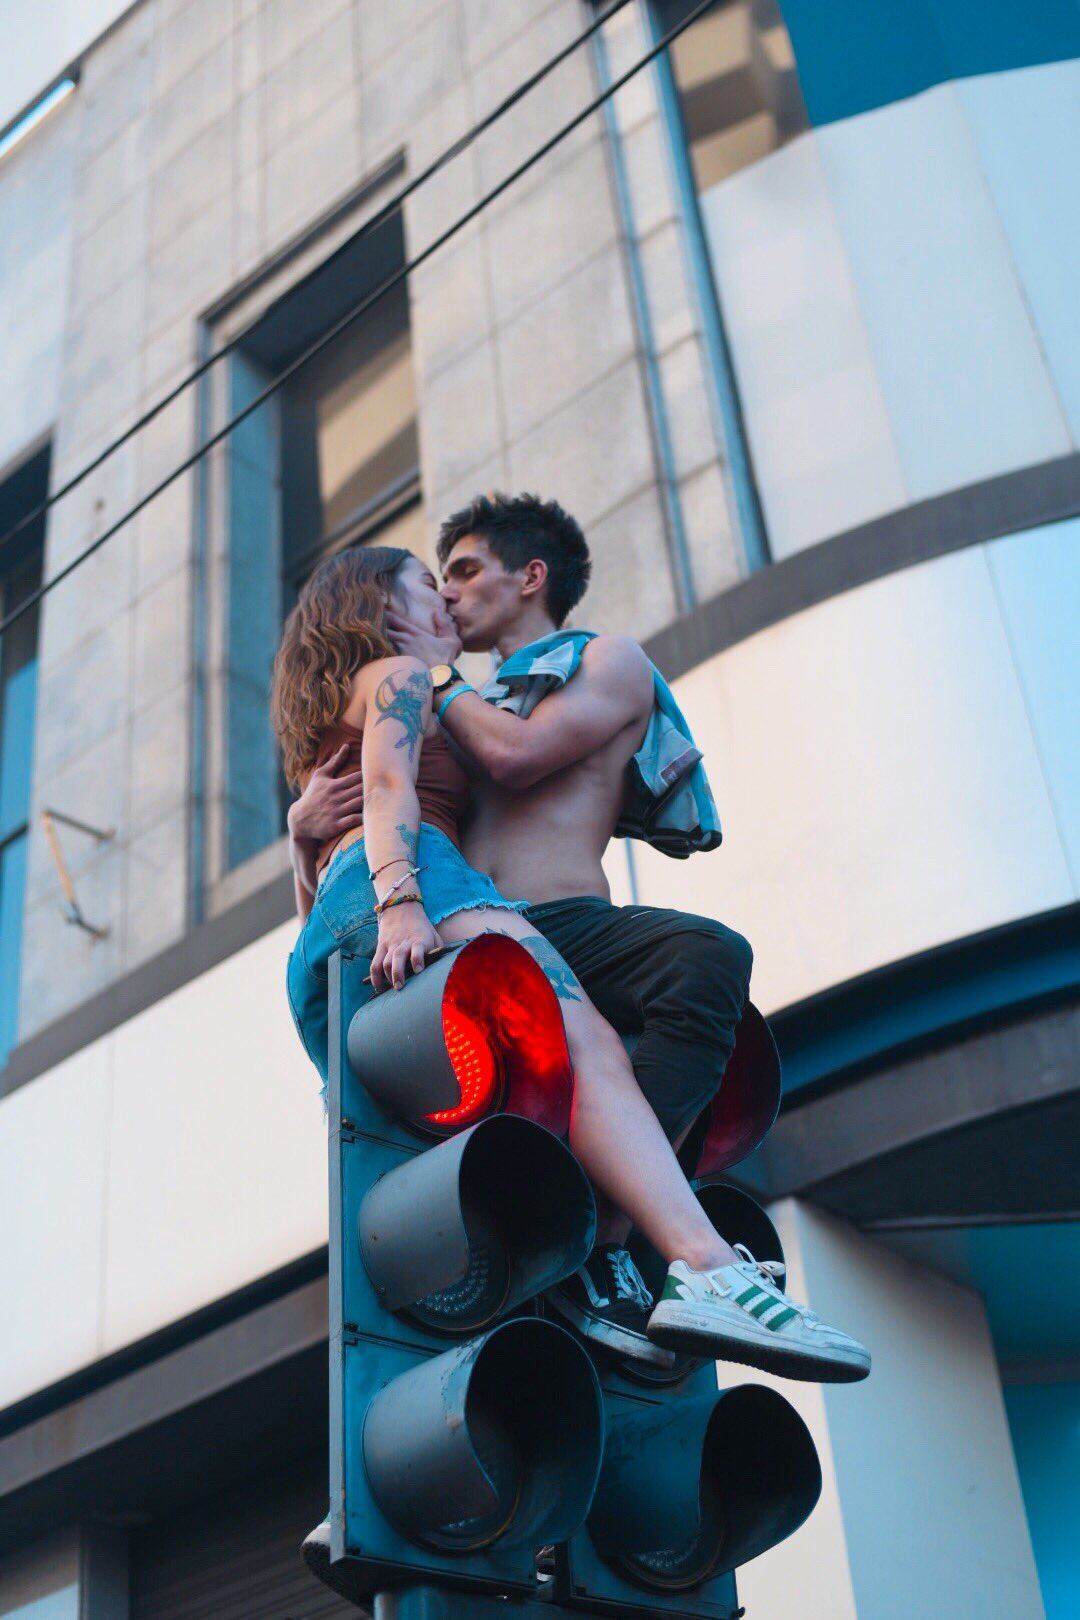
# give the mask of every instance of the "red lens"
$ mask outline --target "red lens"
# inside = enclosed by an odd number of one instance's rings
[[[500,1087],[498,1065],[485,1029],[448,997],[443,1007],[443,1035],[460,1093],[460,1101],[454,1108],[425,1115],[427,1123],[444,1128],[461,1128],[480,1120],[497,1105]]]

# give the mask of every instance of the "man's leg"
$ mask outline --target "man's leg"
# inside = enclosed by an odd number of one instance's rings
[[[622,1033],[639,1037],[632,1059],[635,1075],[670,1141],[678,1145],[699,1113],[717,1092],[734,1045],[736,1028],[745,1004],[752,962],[751,947],[743,937],[710,918],[645,906],[616,907],[593,896],[532,906],[526,916],[554,943],[575,972],[597,1009]],[[600,1202],[601,1242],[624,1242],[628,1229],[624,1218]]]
[[[707,917],[639,905],[617,907],[592,896],[532,906],[525,915],[553,942],[574,971],[595,1006],[621,1033],[640,1037],[631,1061],[637,1078],[672,1143],[681,1137],[716,1093],[734,1046],[736,1029],[746,1001],[752,963],[751,945],[738,933]]]

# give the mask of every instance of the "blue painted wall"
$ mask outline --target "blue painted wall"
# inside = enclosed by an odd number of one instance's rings
[[[820,126],[914,94],[945,81],[1080,56],[1080,9],[1075,0],[854,0],[781,0],[781,9],[794,45],[801,85],[811,121]]]
[[[1004,1395],[1048,1620],[1075,1620],[1080,1608],[1080,1382],[1007,1386]]]

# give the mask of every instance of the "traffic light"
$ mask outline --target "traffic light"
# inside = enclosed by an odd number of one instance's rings
[[[716,1365],[682,1356],[666,1369],[592,1352],[604,1391],[606,1439],[600,1480],[585,1526],[555,1550],[555,1597],[568,1608],[615,1616],[663,1615],[728,1620],[738,1612],[734,1570],[792,1533],[808,1517],[821,1491],[821,1471],[813,1441],[801,1418],[782,1396],[758,1383],[718,1389]],[[769,1028],[757,1010],[748,1004],[719,1095],[692,1128],[680,1157],[714,1226],[732,1243],[743,1243],[758,1260],[784,1265],[783,1251],[774,1225],[753,1199],[718,1176],[759,1144],[775,1119],[780,1097],[780,1063]],[[631,1254],[654,1297],[662,1290],[667,1264],[637,1231],[630,1238]]]
[[[680,1162],[691,1180],[713,1177],[746,1158],[762,1142],[777,1117],[781,1096],[781,1069],[778,1051],[769,1026],[753,1003],[747,1002],[736,1030],[735,1043],[718,1092],[693,1125],[679,1151]]]
[[[370,1593],[405,1581],[534,1595],[536,1547],[571,1536],[583,1522],[595,1490],[603,1448],[603,1409],[598,1379],[588,1354],[567,1330],[537,1314],[534,1297],[582,1265],[595,1237],[595,1204],[587,1179],[562,1139],[569,1124],[572,1077],[557,999],[542,970],[520,944],[503,935],[486,935],[446,951],[398,992],[387,992],[360,1008],[368,962],[339,953],[331,959],[329,1117],[330,1156],[331,1568],[349,1570],[351,1590]]]

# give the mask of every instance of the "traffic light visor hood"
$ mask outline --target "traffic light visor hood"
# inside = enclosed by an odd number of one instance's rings
[[[655,1590],[689,1590],[717,1573],[734,1569],[783,1540],[805,1521],[821,1493],[821,1472],[814,1444],[801,1418],[782,1396],[762,1386],[744,1385],[708,1396],[622,1415],[609,1422],[603,1469],[588,1523],[593,1542],[604,1558],[622,1568],[636,1584]]]
[[[419,1543],[449,1551],[466,1551],[491,1545],[534,1547],[572,1535],[585,1520],[599,1471],[603,1441],[603,1409],[598,1379],[586,1353],[563,1329],[547,1321],[515,1319],[437,1358],[422,1362],[380,1390],[368,1410],[363,1433],[364,1467],[383,1514],[402,1534]]]
[[[557,997],[542,969],[521,943],[501,934],[484,934],[446,951],[399,991],[383,991],[354,1016],[348,1034],[349,1062],[366,1089],[381,1105],[424,1135],[451,1136],[493,1113],[505,1112],[529,1118],[560,1137],[568,1130],[573,1076]]]
[[[720,1173],[743,1160],[761,1143],[777,1117],[781,1095],[781,1066],[775,1040],[765,1019],[752,1003],[747,1002],[736,1032],[735,1045],[718,1093],[695,1123],[680,1154],[680,1161],[691,1180]]]

